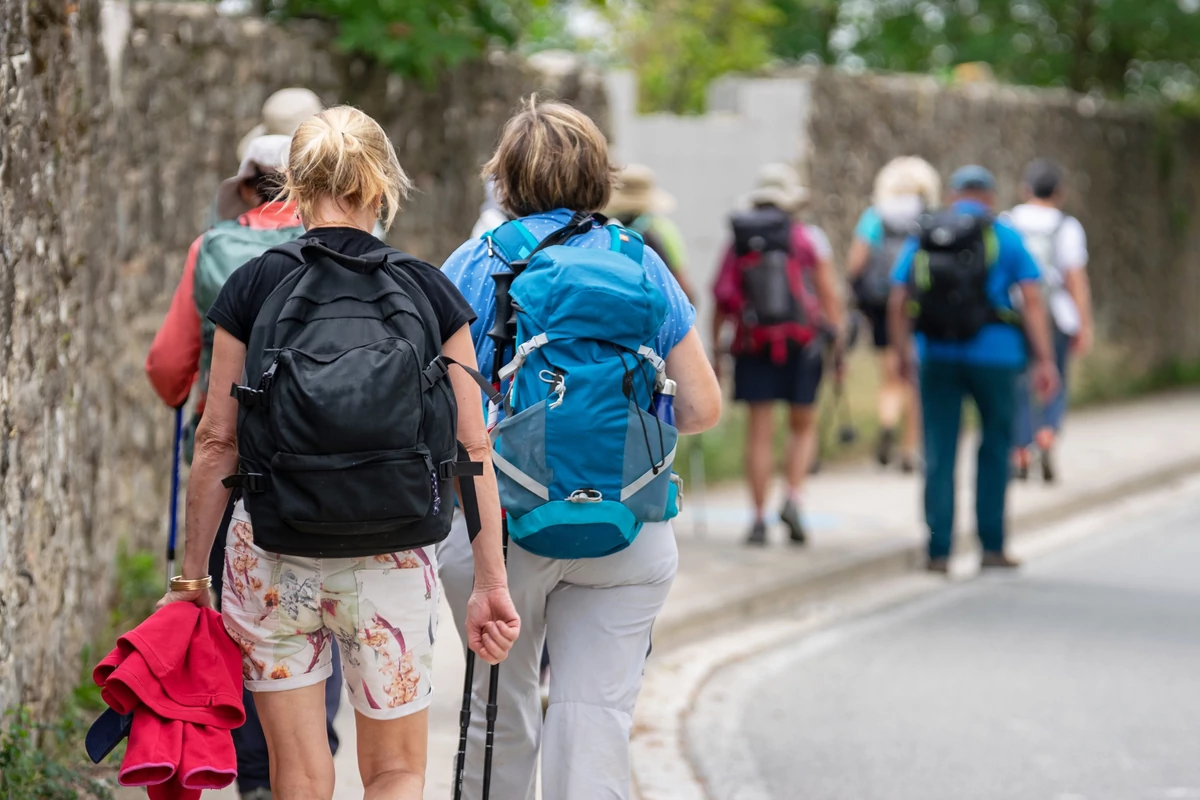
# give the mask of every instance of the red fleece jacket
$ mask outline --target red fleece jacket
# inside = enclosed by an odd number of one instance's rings
[[[245,714],[242,702],[242,660],[239,648],[226,632],[219,613],[180,601],[164,607],[120,639],[112,652],[94,668],[93,677],[106,703],[119,714],[135,713],[128,744],[119,775],[122,786],[149,786],[150,800],[192,800],[200,796],[200,790],[223,788],[236,779],[236,759],[230,730],[244,724]]]

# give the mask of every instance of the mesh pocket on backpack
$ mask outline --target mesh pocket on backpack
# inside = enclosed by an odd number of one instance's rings
[[[675,515],[668,508],[670,483],[678,436],[677,429],[660,421],[657,417],[631,403],[626,434],[621,501],[640,522],[661,521]]]
[[[511,417],[507,417],[497,425],[494,435],[498,472],[498,482],[501,504],[510,514],[521,516],[548,501],[528,485],[529,480],[543,487],[549,487],[553,474],[546,462],[546,421],[548,401],[542,401]],[[512,474],[501,461],[506,462],[529,479]]]

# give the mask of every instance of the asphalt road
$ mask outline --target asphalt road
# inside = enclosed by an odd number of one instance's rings
[[[1027,567],[1019,577],[983,578],[767,654],[724,677],[737,684],[735,720],[721,735],[739,739],[728,751],[741,754],[743,779],[712,792],[716,799],[769,797],[784,800],[1130,800],[1145,798],[1200,798],[1200,499],[1193,495],[1132,520],[1114,520],[1101,535]]]

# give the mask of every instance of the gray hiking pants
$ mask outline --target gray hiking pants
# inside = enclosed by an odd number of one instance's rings
[[[633,712],[649,650],[652,624],[664,603],[677,569],[678,553],[670,523],[647,524],[632,545],[620,553],[601,558],[569,561],[542,558],[510,544],[508,555],[509,588],[522,623],[521,634],[500,670],[491,797],[501,800],[534,800],[538,749],[542,746],[542,795],[545,800],[626,800],[631,794],[629,747]],[[461,636],[464,630],[465,611],[473,580],[473,560],[464,522],[459,514],[448,538],[438,546],[437,557],[443,587]],[[476,667],[464,797],[471,800],[481,797],[489,665],[479,660]],[[543,722],[539,688],[540,660],[544,640],[548,646],[551,665],[550,703]]]

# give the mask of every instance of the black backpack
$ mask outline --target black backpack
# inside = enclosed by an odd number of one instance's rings
[[[853,285],[855,296],[859,309],[881,309],[886,307],[892,286],[892,273],[900,252],[914,230],[894,228],[883,222],[883,239],[880,244],[871,248],[866,266]]]
[[[910,312],[914,318],[916,330],[926,335],[930,340],[957,342],[972,339],[988,324],[1002,320],[988,295],[987,286],[988,274],[998,255],[998,244],[991,219],[948,209],[931,214],[922,215],[919,222],[919,248],[914,257],[908,280]]]
[[[303,262],[268,297],[256,319],[248,343],[243,385],[232,387],[240,405],[238,423],[239,474],[226,480],[226,485],[240,489],[253,522],[256,544],[269,551],[311,557],[354,557],[389,553],[437,543],[448,534],[454,502],[453,477],[482,474],[480,464],[471,464],[456,439],[457,406],[447,373],[451,361],[442,356],[438,321],[427,298],[402,265],[416,259],[387,247],[356,260],[311,241],[289,243],[273,249]],[[472,481],[463,479],[463,505],[470,527],[478,531],[478,514]]]

